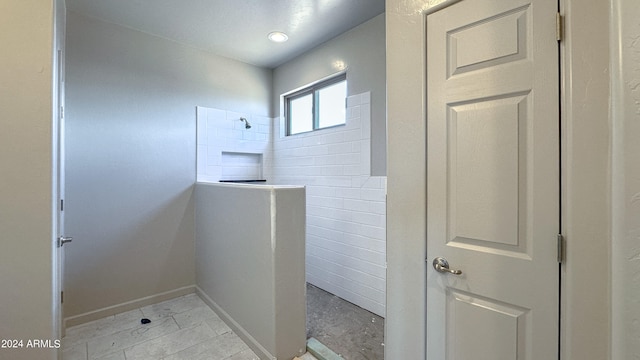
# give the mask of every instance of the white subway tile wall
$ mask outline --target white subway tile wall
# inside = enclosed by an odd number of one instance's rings
[[[306,259],[306,277],[308,282],[381,316],[385,316],[386,260],[386,177],[370,176],[370,92],[347,98],[347,125],[284,137],[284,119],[271,119],[216,109],[198,108],[198,181],[217,181],[226,175],[227,163],[245,164],[252,159],[222,160],[223,153],[243,153],[262,154],[262,173],[270,184],[289,185],[305,185],[307,190]],[[252,125],[252,129],[245,129],[240,117],[246,117]],[[259,124],[254,136],[248,135]]]
[[[271,153],[271,118],[212,108],[196,107],[197,127],[197,172],[196,177],[198,182],[216,182],[220,180],[255,180],[262,177],[265,159],[265,155]],[[250,129],[245,129],[245,123],[239,119],[244,117],[251,125]]]
[[[274,119],[274,132],[272,163],[264,170],[271,182],[279,184],[307,185],[306,277],[309,283],[328,291],[381,316],[385,316],[386,258],[386,177],[370,177],[370,148],[371,144],[370,127],[371,116],[370,107],[370,92],[347,98],[347,125],[284,137],[284,120]]]

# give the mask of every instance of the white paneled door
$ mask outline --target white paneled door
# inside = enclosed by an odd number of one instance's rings
[[[427,67],[427,344],[427,359],[450,360],[489,359],[496,360],[537,360],[558,358],[559,290],[559,269],[557,259],[557,236],[559,229],[559,91],[558,46],[556,35],[557,2],[553,0],[463,0],[426,15]]]

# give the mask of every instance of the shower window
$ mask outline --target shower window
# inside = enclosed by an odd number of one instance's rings
[[[346,92],[347,88],[346,79],[346,74],[344,73],[330,79],[317,83],[291,94],[285,96],[284,100],[287,135],[292,135],[345,124],[346,122]]]

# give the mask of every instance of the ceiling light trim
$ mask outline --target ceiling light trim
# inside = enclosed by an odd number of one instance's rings
[[[267,37],[270,41],[278,43],[286,42],[288,39],[288,35],[283,32],[278,31],[274,31],[269,33]]]

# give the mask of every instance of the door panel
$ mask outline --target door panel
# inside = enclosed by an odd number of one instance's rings
[[[452,359],[517,359],[524,358],[524,350],[527,338],[531,336],[530,329],[526,326],[531,316],[530,310],[461,291],[451,289],[447,294],[447,315],[448,338],[453,340],[447,343],[447,352]],[[490,328],[494,331],[486,331]]]
[[[526,113],[520,108],[526,108],[527,96],[516,96],[504,99],[482,100],[465,104],[449,106],[448,117],[447,141],[449,145],[449,153],[448,186],[451,192],[449,196],[449,241],[460,244],[463,248],[465,243],[474,243],[488,250],[495,247],[500,248],[516,249],[521,242],[519,232],[519,196],[521,192],[520,173],[520,130],[526,127]]]
[[[472,359],[557,359],[558,342],[558,270],[555,235],[559,232],[559,122],[557,45],[555,34],[556,3],[548,0],[536,1],[464,0],[427,15],[427,253],[429,263],[427,277],[427,351],[429,359],[465,360]],[[430,264],[434,257],[446,257],[452,269],[462,270],[460,275],[439,272]]]
[[[527,57],[527,17],[528,5],[507,12],[494,15],[480,21],[463,26],[447,33],[447,54],[449,66],[448,70],[449,77],[463,73],[504,64],[522,59]]]

